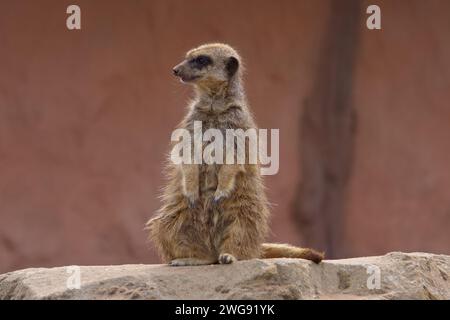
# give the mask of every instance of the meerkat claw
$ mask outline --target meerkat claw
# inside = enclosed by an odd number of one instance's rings
[[[217,192],[217,190],[214,196],[213,202],[216,206],[218,204],[228,197],[228,194],[225,192]]]
[[[191,209],[194,209],[196,206],[196,200],[190,199],[188,200],[189,204],[189,208]]]
[[[237,261],[237,260],[233,255],[226,253],[220,255],[218,260],[220,264],[230,264]]]
[[[191,195],[187,195],[186,198],[188,203],[188,207],[191,209],[194,209],[197,205],[197,198],[195,196]]]

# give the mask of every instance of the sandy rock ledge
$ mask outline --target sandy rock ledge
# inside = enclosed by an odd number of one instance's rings
[[[0,299],[450,299],[450,256],[424,253],[406,253],[395,252],[382,256],[366,257],[338,260],[327,260],[319,265],[300,259],[278,259],[241,261],[231,265],[215,265],[195,267],[171,267],[164,265],[130,265],[66,267],[25,269],[0,275]],[[77,284],[77,274],[80,278],[80,289],[71,288]]]

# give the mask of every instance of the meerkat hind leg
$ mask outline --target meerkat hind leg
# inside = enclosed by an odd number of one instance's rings
[[[190,258],[178,258],[180,259],[175,259],[171,261],[170,261],[169,265],[172,266],[190,266],[207,265],[216,263],[216,261],[206,259]]]

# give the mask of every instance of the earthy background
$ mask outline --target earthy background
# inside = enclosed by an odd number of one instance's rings
[[[382,254],[392,250],[450,253],[450,1],[342,1],[338,0],[248,1],[124,1],[0,0],[0,273],[26,267],[84,264],[152,263],[159,261],[143,230],[145,222],[159,206],[157,195],[162,184],[161,170],[172,129],[182,117],[191,91],[171,76],[171,69],[183,56],[185,51],[203,42],[222,41],[235,46],[247,61],[246,89],[260,128],[280,128],[280,172],[266,179],[270,201],[274,203],[271,240],[314,246],[327,251],[329,258]],[[82,9],[82,31],[68,31],[65,25],[67,5],[77,3]],[[364,24],[368,4],[378,4],[382,11],[382,30],[369,31]]]

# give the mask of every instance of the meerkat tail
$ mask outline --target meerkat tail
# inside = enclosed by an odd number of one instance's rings
[[[321,262],[324,258],[324,254],[308,248],[301,248],[286,244],[268,243],[262,243],[262,251],[261,258],[265,259],[272,258],[300,258],[313,261],[313,262],[317,263]]]

